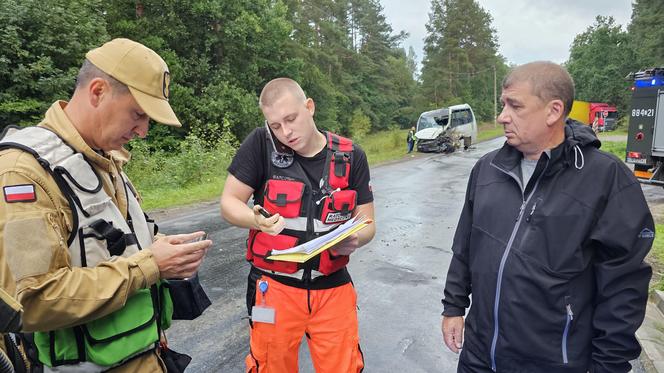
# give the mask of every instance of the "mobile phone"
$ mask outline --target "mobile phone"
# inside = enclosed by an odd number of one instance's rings
[[[262,216],[266,218],[269,218],[273,215],[271,214],[261,206],[259,208],[259,212]]]
[[[188,243],[192,243],[197,242],[208,239],[208,234],[206,231],[205,234],[202,236],[200,236],[192,240],[188,241]]]

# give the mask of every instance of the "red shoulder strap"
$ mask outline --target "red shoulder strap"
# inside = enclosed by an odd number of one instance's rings
[[[340,136],[330,132],[327,132],[328,151],[328,159],[325,172],[327,175],[329,186],[333,189],[339,188],[344,189],[348,187],[351,167],[351,156],[353,149],[353,144],[351,139]]]
[[[347,152],[350,153],[353,149],[352,145],[353,143],[351,139],[340,136],[330,132],[327,132],[328,148],[333,151]]]

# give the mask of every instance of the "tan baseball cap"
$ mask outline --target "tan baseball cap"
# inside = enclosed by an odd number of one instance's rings
[[[129,90],[137,102],[149,117],[160,123],[180,127],[181,125],[169,103],[170,75],[168,67],[162,58],[152,50],[141,44],[125,38],[116,38],[99,47],[88,52],[85,57],[94,65],[102,71],[128,86]]]

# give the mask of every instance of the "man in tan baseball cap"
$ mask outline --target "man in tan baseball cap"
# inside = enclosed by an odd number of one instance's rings
[[[143,110],[156,122],[179,127],[181,124],[169,104],[170,73],[166,64],[158,54],[141,44],[128,39],[118,38],[86,53],[86,59],[99,69],[127,86],[132,95]]]
[[[196,241],[204,232],[157,237],[154,222],[142,211],[137,194],[122,168],[129,154],[122,147],[133,138],[147,136],[150,120],[174,126],[181,126],[169,104],[169,72],[166,64],[153,50],[127,39],[115,39],[89,52],[79,71],[74,92],[70,100],[53,103],[38,126],[9,130],[0,141],[0,191],[5,195],[0,200],[0,264],[6,259],[7,268],[0,267],[0,286],[16,299],[23,309],[22,326],[24,331],[33,332],[37,354],[35,364],[42,365],[45,372],[174,372],[169,366],[188,360],[161,346],[165,341],[165,330],[171,323],[172,300],[163,279],[193,277],[212,242],[207,239]]]

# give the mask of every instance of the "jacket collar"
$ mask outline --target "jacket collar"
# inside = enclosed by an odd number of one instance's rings
[[[568,167],[574,163],[574,155],[575,147],[581,148],[592,147],[599,148],[601,144],[590,127],[573,120],[568,119],[565,126],[565,138],[563,142],[550,151],[550,155],[543,151],[540,161],[544,161],[549,160],[549,165],[545,171],[547,175],[553,174],[563,168]],[[505,142],[492,161],[495,166],[508,173],[515,173],[520,164],[523,154],[515,148]]]
[[[69,119],[63,109],[67,106],[67,101],[55,101],[47,111],[43,120],[39,125],[51,129],[57,134],[70,146],[76,151],[81,153],[97,167],[107,172],[112,172],[114,164],[120,166],[128,160],[131,155],[124,149],[107,153],[99,153],[91,148],[84,140]]]

